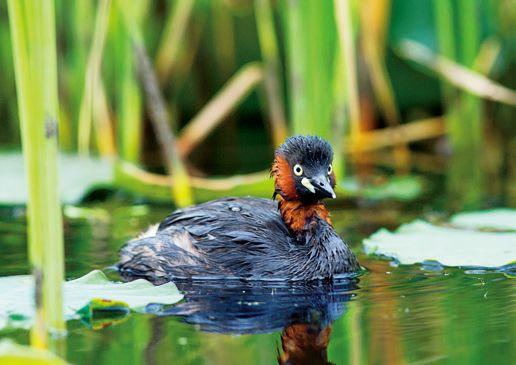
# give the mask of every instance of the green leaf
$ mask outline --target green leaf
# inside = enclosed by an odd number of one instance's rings
[[[342,182],[341,187],[347,195],[360,196],[368,199],[380,201],[385,200],[393,200],[405,202],[414,200],[420,197],[424,192],[425,181],[421,177],[413,176],[400,176],[386,177],[378,176],[377,179],[381,181],[375,183],[373,182],[362,184],[356,179],[352,178],[346,179]]]
[[[435,260],[446,266],[452,266],[499,267],[516,262],[516,232],[489,232],[460,228],[434,225],[423,221],[418,220],[409,224],[403,225],[394,232],[382,229],[375,233],[363,242],[366,253],[387,256],[395,259],[402,264],[413,264],[431,260]],[[483,217],[487,223],[487,227],[493,227],[500,216],[498,211],[488,211],[465,215],[456,215],[451,222],[459,222],[469,227],[486,227],[486,225],[474,218]],[[515,221],[516,209],[502,213],[504,217],[511,215]]]
[[[68,363],[60,358],[58,356],[47,350],[38,349],[27,346],[19,345],[9,340],[2,340],[0,343],[0,364],[19,365],[35,364],[42,365],[64,365]]]
[[[75,204],[79,202],[90,192],[97,188],[108,186],[112,186],[113,180],[113,169],[111,161],[104,159],[99,159],[88,157],[82,157],[70,155],[61,155],[59,161],[58,169],[59,173],[59,188],[61,200],[64,204]],[[0,204],[24,204],[27,200],[27,191],[23,157],[21,153],[4,153],[0,155],[0,165],[6,173],[0,174]]]
[[[516,210],[510,209],[503,209],[496,209],[477,212],[467,212],[454,215],[451,219],[451,223],[456,226],[464,228],[494,230],[499,230],[516,231]]]
[[[64,283],[64,306],[66,320],[79,318],[78,311],[82,309],[84,317],[84,307],[91,306],[91,301],[94,300],[92,310],[98,309],[99,299],[110,300],[116,307],[121,308],[125,305],[135,311],[144,311],[144,307],[150,303],[173,304],[181,300],[183,296],[174,284],[170,282],[159,286],[155,286],[149,282],[141,279],[126,283],[111,282],[100,270],[95,270],[82,277]],[[31,325],[34,312],[33,294],[34,284],[32,276],[23,275],[21,276],[13,276],[0,278],[0,329],[7,327],[27,327]]]

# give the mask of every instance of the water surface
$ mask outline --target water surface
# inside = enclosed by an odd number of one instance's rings
[[[271,283],[178,283],[188,299],[174,306],[166,307],[155,305],[148,307],[154,314],[133,314],[105,328],[94,329],[78,320],[68,322],[69,335],[61,350],[69,362],[77,364],[268,364],[292,362],[318,364],[509,364],[516,356],[514,337],[516,333],[516,293],[513,279],[504,273],[444,268],[434,265],[399,266],[386,260],[369,258],[360,255],[361,264],[369,270],[357,280],[343,280],[333,284],[310,285]],[[118,249],[124,241],[149,224],[162,218],[168,211],[163,207],[106,207],[108,214],[87,214],[90,219],[66,219],[67,278],[78,277],[95,268],[104,269],[116,262]],[[341,208],[333,211],[333,219],[340,234],[351,242],[356,253],[360,251],[360,240],[381,226],[394,227],[421,214],[421,210],[410,211],[376,206]],[[3,208],[0,222],[0,276],[27,273],[23,211],[15,208]],[[6,330],[0,334],[22,343],[28,343],[28,332],[24,330]]]

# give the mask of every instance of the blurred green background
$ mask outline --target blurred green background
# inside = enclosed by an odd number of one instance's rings
[[[490,176],[514,175],[514,122],[516,98],[515,4],[514,0],[431,0],[297,1],[243,0],[121,1],[57,0],[56,5],[57,46],[59,89],[59,138],[60,150],[85,156],[115,157],[116,185],[152,199],[169,200],[169,180],[160,177],[185,168],[189,177],[175,176],[177,184],[192,185],[196,201],[229,194],[265,194],[271,189],[266,177],[273,150],[288,134],[317,134],[330,140],[336,150],[336,168],[339,176],[370,176],[378,166],[403,175],[418,170],[453,170],[450,183],[469,179],[473,190],[464,198],[467,204],[476,200]],[[20,141],[10,35],[6,2],[0,3],[0,113],[3,125],[0,141],[1,150],[19,149]],[[168,115],[161,123],[173,136],[177,158],[167,157],[166,146],[170,140],[157,130],[161,122],[152,117],[157,104],[144,86],[148,72],[155,74],[154,80]],[[237,179],[213,180],[213,176],[231,176],[245,174]],[[141,69],[142,58],[154,67]]]

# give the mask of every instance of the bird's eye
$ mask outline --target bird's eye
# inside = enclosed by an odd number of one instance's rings
[[[331,174],[333,170],[332,168],[332,164],[329,164],[328,169],[328,174]]]
[[[293,169],[294,172],[296,176],[301,176],[303,173],[303,168],[298,164],[296,164]]]

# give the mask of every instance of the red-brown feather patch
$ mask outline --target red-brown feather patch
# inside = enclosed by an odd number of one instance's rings
[[[317,216],[327,221],[331,225],[332,223],[329,216],[329,212],[323,203],[319,202],[311,204],[305,204],[300,201],[296,201],[286,200],[282,198],[279,198],[279,208],[285,223],[291,230],[291,231],[296,233],[302,231],[311,220]]]
[[[272,166],[271,173],[275,180],[275,187],[276,191],[281,195],[281,197],[287,200],[294,200],[299,198],[295,185],[295,182],[292,173],[291,168],[287,160],[281,155],[277,155]]]

